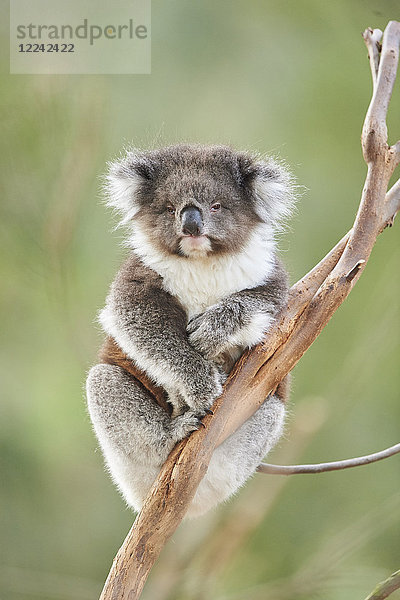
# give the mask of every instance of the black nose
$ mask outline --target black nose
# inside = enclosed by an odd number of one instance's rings
[[[197,236],[202,235],[203,231],[203,223],[201,214],[199,209],[193,206],[189,206],[184,208],[181,213],[182,225],[182,231],[184,235],[188,235]]]

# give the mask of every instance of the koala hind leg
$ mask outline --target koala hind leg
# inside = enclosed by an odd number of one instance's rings
[[[236,431],[223,442],[213,453],[208,470],[199,487],[186,515],[188,518],[199,516],[220,502],[226,500],[239,489],[254,472],[262,459],[273,447],[279,439],[283,430],[285,411],[284,404],[278,394],[268,398],[260,408]]]
[[[92,422],[113,479],[130,505],[136,510],[140,509],[145,498],[162,465],[175,444],[199,427],[199,418],[189,410],[173,420],[152,398],[145,388],[133,377],[120,367],[108,364],[98,364],[90,370],[87,381],[87,395],[88,407]]]

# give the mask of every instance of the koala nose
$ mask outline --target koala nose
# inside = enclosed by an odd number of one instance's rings
[[[201,213],[199,209],[193,206],[189,206],[184,208],[181,212],[181,218],[182,232],[184,235],[188,235],[197,236],[202,235],[203,231],[203,223]]]

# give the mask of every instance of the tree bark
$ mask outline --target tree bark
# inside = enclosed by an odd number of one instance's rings
[[[321,262],[291,289],[289,302],[263,344],[244,354],[235,366],[225,385],[223,394],[215,403],[213,416],[206,416],[204,420],[205,428],[194,433],[174,448],[153,485],[143,507],[115,559],[101,595],[101,600],[135,600],[139,597],[151,568],[165,544],[183,518],[200,482],[206,472],[213,450],[253,414],[299,360],[349,293],[364,269],[378,234],[388,225],[392,224],[400,205],[400,180],[386,193],[389,180],[400,160],[400,142],[392,146],[387,145],[386,115],[396,75],[400,40],[400,23],[390,22],[385,30],[381,52],[378,31],[368,30],[363,35],[369,51],[374,90],[363,128],[362,139],[363,155],[368,167],[367,176],[355,222],[352,229],[327,255]]]

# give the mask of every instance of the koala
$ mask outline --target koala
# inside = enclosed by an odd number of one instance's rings
[[[260,343],[287,299],[288,289],[287,275],[277,255],[275,235],[290,212],[294,201],[292,180],[285,168],[272,159],[265,159],[224,146],[180,144],[150,151],[129,151],[119,160],[111,164],[106,179],[107,203],[118,212],[128,231],[127,244],[131,252],[113,282],[99,320],[107,336],[98,364],[91,368],[87,381],[88,410],[111,476],[129,505],[139,512],[150,488],[174,445],[200,427],[204,416],[222,392],[224,382],[234,363],[245,349]],[[214,451],[209,467],[187,512],[187,517],[197,517],[234,494],[255,471],[260,461],[277,442],[283,430],[287,389],[284,381],[254,414]],[[154,401],[157,394],[165,400]]]

